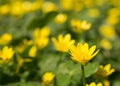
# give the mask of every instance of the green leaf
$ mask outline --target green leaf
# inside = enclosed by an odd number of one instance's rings
[[[37,27],[43,28],[41,27],[43,27],[53,20],[54,18],[58,13],[59,12],[54,11],[52,12],[50,12],[45,15],[41,17],[37,17],[31,21],[29,25],[28,24],[28,29],[33,29]]]
[[[56,78],[57,86],[68,86],[70,83],[71,78],[70,75],[66,74],[60,73],[56,75]]]
[[[40,71],[43,75],[44,72],[51,71],[56,71],[57,64],[59,60],[59,56],[53,54],[51,55],[44,55],[42,59],[41,57],[41,60],[38,65],[39,66],[41,70]]]
[[[117,80],[113,82],[113,86],[120,86],[120,80]]]
[[[96,60],[95,62],[88,63],[85,67],[85,77],[89,77],[90,76],[96,72],[99,66],[99,64]]]

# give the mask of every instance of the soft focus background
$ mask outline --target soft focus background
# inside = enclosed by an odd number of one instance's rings
[[[87,42],[90,46],[95,45],[98,47],[96,48],[101,50],[99,52],[96,56],[86,68],[86,73],[87,83],[94,82],[99,82],[102,80],[98,78],[94,78],[94,73],[98,70],[99,65],[103,65],[110,64],[115,70],[107,79],[110,85],[104,85],[107,86],[120,86],[120,0],[0,0],[0,86],[42,86],[43,81],[42,76],[47,72],[51,72],[55,74],[54,78],[48,86],[81,86],[81,73],[80,64],[75,62],[70,59],[70,55],[66,52],[61,52],[57,51],[55,46],[51,39],[54,37],[57,39],[59,35],[63,35],[70,34],[72,39],[74,39],[76,43],[80,42],[83,43]]]

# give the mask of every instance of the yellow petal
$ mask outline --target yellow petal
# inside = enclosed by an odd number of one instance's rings
[[[100,51],[98,50],[90,57],[92,58]]]
[[[107,65],[106,64],[104,68],[108,73],[110,70],[111,66],[112,65],[108,64]]]
[[[111,69],[108,74],[108,75],[112,74],[115,70],[116,69]]]
[[[95,82],[93,82],[89,85],[92,86],[96,86]]]
[[[102,83],[98,83],[97,86],[103,86]]]
[[[95,44],[94,46],[92,46],[89,50],[89,54],[92,55],[96,48]]]
[[[89,47],[87,43],[86,42],[83,46],[84,49],[87,53],[89,48]]]
[[[69,35],[68,33],[66,36],[65,34],[64,40],[65,42],[70,41],[71,37],[70,33]]]
[[[61,42],[63,41],[63,36],[60,34],[58,37],[58,41]]]

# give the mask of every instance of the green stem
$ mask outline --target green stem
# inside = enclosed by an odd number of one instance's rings
[[[85,76],[84,65],[81,65],[82,73],[82,74],[83,86],[86,86],[86,81]]]

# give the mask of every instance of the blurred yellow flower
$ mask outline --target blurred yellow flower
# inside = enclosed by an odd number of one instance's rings
[[[43,13],[46,13],[50,12],[58,10],[57,9],[56,3],[55,5],[54,3],[47,1],[49,2],[45,1],[42,5],[42,9]]]
[[[73,6],[73,0],[60,0],[60,4],[62,9],[65,10],[71,10]]]
[[[73,0],[73,4],[72,2],[73,6],[72,8],[74,8],[72,9],[78,12],[82,10],[84,7],[82,0]]]
[[[91,23],[89,23],[85,20],[82,21],[73,19],[71,21],[71,25],[74,31],[78,33],[83,32],[81,31],[89,30],[91,26]]]
[[[53,42],[56,49],[57,50],[63,52],[67,52],[69,47],[76,42],[74,41],[76,40],[71,40],[71,35],[70,34],[66,34],[64,37],[60,34],[58,37],[58,40],[55,38],[53,36],[52,41]]]
[[[55,74],[51,72],[47,72],[43,75],[42,80],[43,86],[49,85],[51,83],[55,76]]]
[[[24,62],[32,62],[32,59],[28,58],[23,58],[19,56],[17,58],[18,66],[16,70],[16,73],[19,73],[21,67],[23,66]]]
[[[32,3],[28,1],[26,1],[22,3],[22,8],[24,12],[25,13],[30,12],[32,8]]]
[[[94,4],[93,0],[87,0],[83,1],[84,6],[88,8],[95,6],[94,5]]]
[[[105,78],[113,73],[115,70],[113,67],[111,70],[111,64],[108,64],[103,67],[103,65],[100,65],[99,68],[95,74],[96,76],[101,78]]]
[[[12,1],[10,14],[13,16],[18,16],[23,15],[22,2],[20,1],[16,1],[13,3]]]
[[[106,39],[102,39],[100,42],[100,46],[104,49],[106,50],[110,50],[112,47],[112,43]]]
[[[86,86],[103,86],[102,83],[100,83],[96,84],[95,82],[91,82],[89,85],[87,84]]]
[[[35,57],[36,56],[37,48],[36,46],[32,46],[29,51],[28,54],[30,57]]]
[[[97,18],[100,14],[99,10],[95,8],[91,9],[89,9],[87,13],[88,16],[93,18]]]
[[[7,4],[0,6],[0,14],[4,15],[8,14],[10,10],[10,6]]]
[[[70,50],[69,54],[70,53],[72,59],[78,62],[79,62],[84,65],[85,64],[93,58],[99,51],[98,49],[96,52],[94,52],[96,48],[96,47],[94,44],[89,50],[89,45],[86,43],[83,44],[79,43],[78,42],[77,46],[73,45],[71,45],[69,49]]]
[[[111,26],[107,25],[102,25],[99,29],[99,30],[101,34],[102,35],[107,38],[111,38],[115,37],[116,33],[115,30],[116,29]]]
[[[7,33],[4,33],[4,34],[0,36],[0,44],[8,44],[12,39],[12,35]]]
[[[3,62],[7,62],[11,60],[14,54],[14,53],[13,49],[8,47],[9,46],[4,46],[2,50],[0,50],[0,58]]]
[[[67,15],[61,13],[57,15],[54,20],[56,24],[57,23],[60,24],[65,22],[67,19]]]
[[[44,28],[39,29],[41,28],[36,28],[33,33],[33,39],[36,46],[40,49],[41,49],[47,46],[48,42],[49,42],[49,38],[48,37],[50,33],[50,31],[48,27],[44,27]]]
[[[103,81],[104,86],[110,86],[110,81],[106,79],[104,80]]]
[[[25,51],[24,50],[26,49],[26,47],[33,44],[33,41],[32,40],[24,39],[22,41],[22,43],[21,43],[17,46],[16,47],[17,52],[21,53]]]

